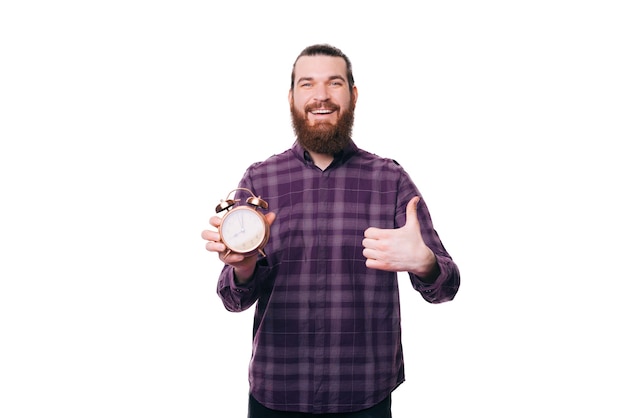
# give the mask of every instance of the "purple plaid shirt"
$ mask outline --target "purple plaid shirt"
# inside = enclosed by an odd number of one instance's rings
[[[238,186],[247,188],[268,202],[270,210],[277,214],[265,252],[267,257],[259,258],[253,278],[243,286],[235,285],[232,267],[226,265],[220,275],[217,291],[229,311],[242,311],[257,303],[253,327],[253,344],[249,375],[251,393],[260,403],[272,409],[313,413],[334,413],[361,410],[382,401],[405,379],[401,338],[400,313],[397,273],[366,268],[362,244],[365,229],[371,226],[389,229],[402,227],[406,220],[406,204],[419,192],[407,173],[394,161],[361,150],[352,142],[324,172],[315,166],[303,148],[296,143],[291,149],[249,167]],[[413,286],[427,302],[438,303],[453,300],[460,283],[459,271],[434,230],[424,199],[418,205],[418,216],[424,241],[436,255],[440,273],[434,282],[428,283],[409,273]]]

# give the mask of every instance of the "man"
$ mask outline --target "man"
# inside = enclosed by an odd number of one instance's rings
[[[427,302],[438,303],[452,300],[458,291],[460,280],[459,270],[443,246],[432,224],[427,207],[409,176],[396,162],[359,149],[351,139],[354,114],[358,93],[353,77],[351,62],[340,50],[329,45],[314,45],[304,49],[293,65],[289,95],[293,127],[298,141],[288,150],[249,167],[239,185],[267,201],[271,211],[265,215],[272,226],[270,238],[263,255],[244,256],[227,252],[217,231],[202,231],[207,250],[218,253],[225,265],[218,281],[218,293],[228,311],[243,311],[256,303],[253,331],[253,348],[249,371],[249,417],[391,417],[391,393],[404,379],[397,272],[407,272],[413,286]],[[218,229],[222,219],[214,215],[209,222]]]

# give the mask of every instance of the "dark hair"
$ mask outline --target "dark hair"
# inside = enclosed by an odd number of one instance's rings
[[[320,55],[324,56],[339,57],[343,58],[346,64],[348,81],[350,90],[351,92],[354,85],[354,80],[351,61],[349,59],[341,50],[328,44],[316,44],[307,47],[300,53],[294,62],[291,75],[291,84],[290,89],[293,90],[295,79],[295,66],[299,58],[303,56],[315,56]]]

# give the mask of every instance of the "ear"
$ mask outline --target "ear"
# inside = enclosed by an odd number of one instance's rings
[[[291,104],[293,100],[293,91],[291,88],[288,93],[288,100],[289,104]]]
[[[356,86],[353,86],[352,89],[352,91],[353,105],[356,105],[357,100],[358,96],[358,90]]]

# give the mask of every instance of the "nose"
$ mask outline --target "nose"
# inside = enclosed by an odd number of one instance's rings
[[[327,85],[323,83],[320,83],[315,86],[314,96],[315,100],[320,101],[327,101],[329,98],[328,90],[327,89]]]

